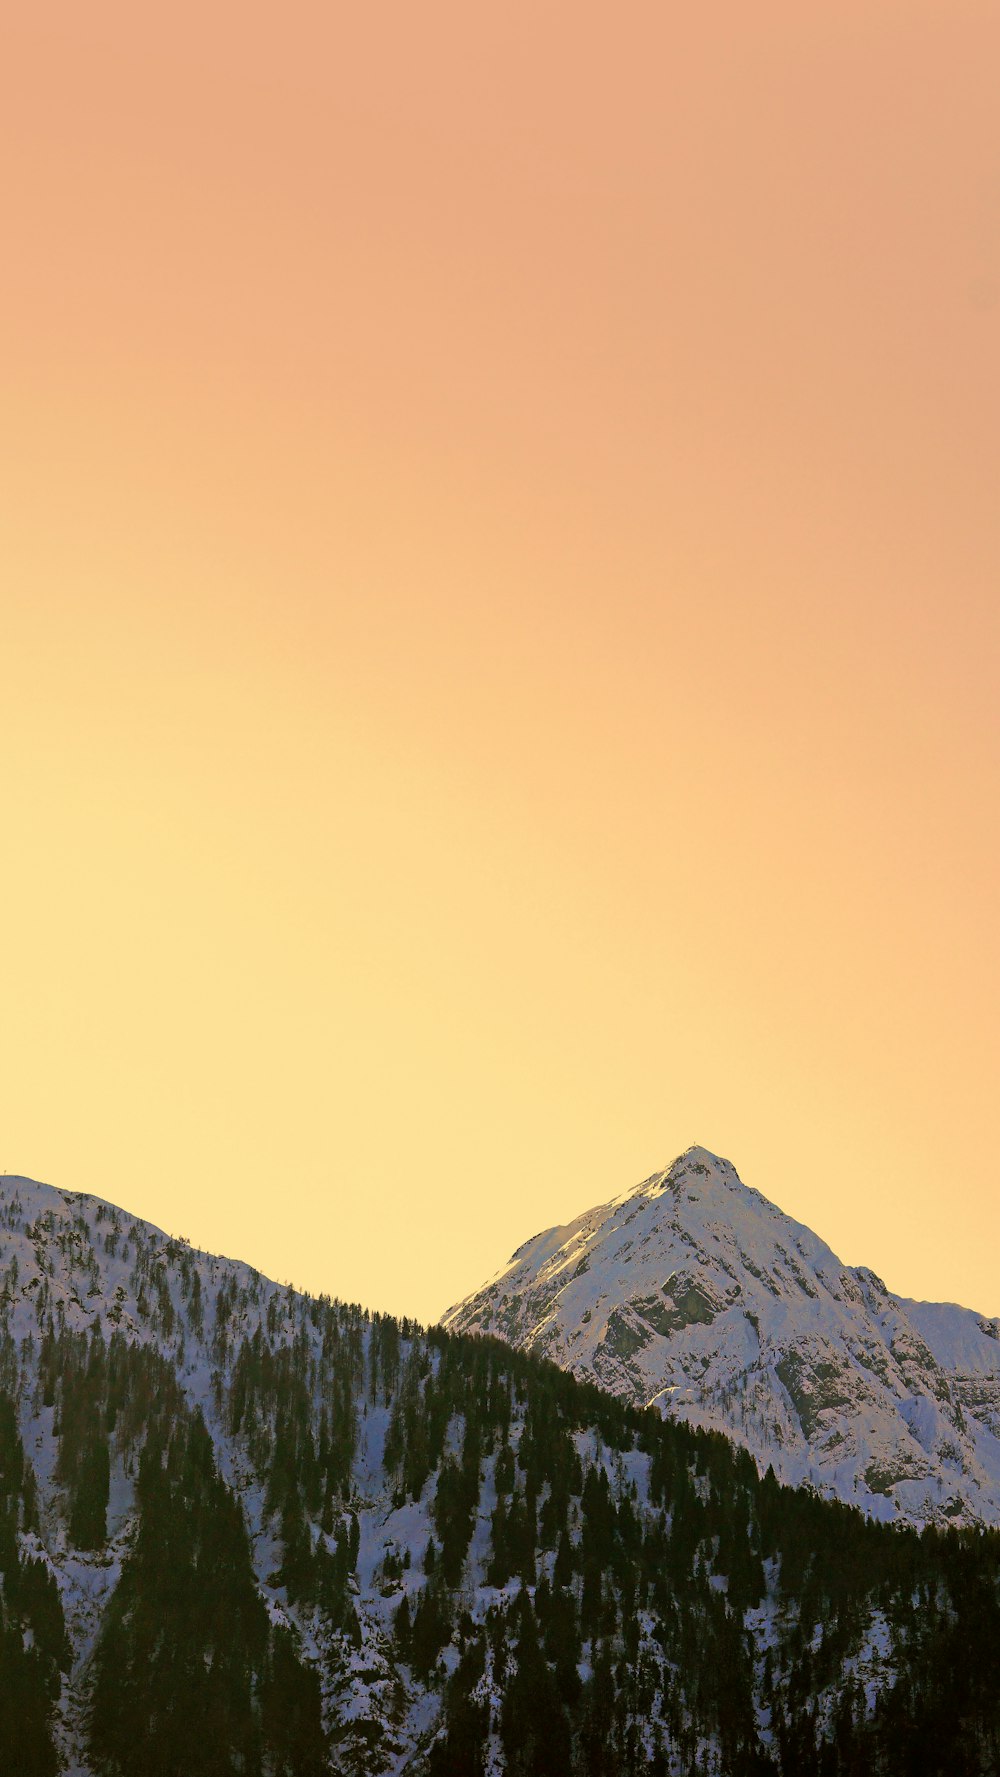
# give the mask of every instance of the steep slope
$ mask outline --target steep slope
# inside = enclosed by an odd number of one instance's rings
[[[442,1316],[449,1329],[491,1333],[541,1355],[639,1405],[656,1404],[664,1414],[732,1435],[782,1479],[855,1504],[879,1520],[1000,1524],[1000,1324],[958,1307],[910,1302],[892,1295],[870,1269],[846,1267],[821,1240],[741,1182],[731,1163],[692,1147],[669,1168],[615,1199],[526,1242],[494,1279]]]
[[[776,1484],[728,1441],[638,1409],[498,1340],[447,1334],[277,1286],[249,1267],[203,1254],[101,1201],[6,1177],[0,1180],[0,1771],[28,1777],[322,1777],[322,1773],[412,1773],[414,1777],[766,1777],[881,1777],[918,1768],[924,1777],[1000,1769],[994,1649],[1000,1636],[1000,1536],[966,1530],[915,1537]]]

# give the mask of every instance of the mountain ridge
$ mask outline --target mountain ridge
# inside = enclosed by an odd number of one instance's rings
[[[695,1145],[666,1168],[565,1224],[534,1235],[488,1282],[441,1316],[447,1328],[491,1333],[556,1361],[628,1399],[733,1437],[782,1480],[858,1505],[877,1520],[1000,1524],[1000,1323],[957,1305],[915,1302],[892,1293],[868,1266],[847,1267],[821,1238],[741,1180],[733,1164]]]
[[[759,1472],[733,1440],[665,1419],[498,1340],[446,1332],[277,1285],[250,1266],[200,1251],[100,1198],[0,1177],[0,1769],[22,1777],[382,1777],[890,1777],[919,1768],[922,1777],[1000,1769],[1000,1724],[993,1655],[1000,1632],[1000,1536],[990,1531],[892,1529]]]

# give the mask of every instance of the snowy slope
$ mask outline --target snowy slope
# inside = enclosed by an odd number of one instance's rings
[[[657,1403],[664,1413],[722,1431],[749,1447],[762,1470],[771,1464],[779,1478],[858,1505],[880,1520],[1000,1524],[1000,1324],[957,1306],[914,1302],[892,1295],[870,1269],[846,1267],[820,1239],[743,1183],[730,1163],[696,1147],[632,1190],[526,1242],[497,1276],[442,1317],[445,1328],[491,1333],[540,1354],[639,1405]]]
[[[968,1748],[991,1746],[1000,1565],[992,1539],[975,1539],[987,1592],[967,1591],[962,1538],[902,1539],[763,1480],[720,1439],[705,1440],[617,1403],[491,1341],[457,1339],[272,1283],[251,1267],[203,1253],[101,1200],[6,1176],[0,1178],[0,1531],[0,1677],[8,1684],[13,1634],[30,1660],[48,1618],[26,1616],[31,1561],[53,1577],[66,1631],[51,1689],[57,1777],[122,1777],[92,1734],[102,1672],[115,1698],[120,1655],[144,1681],[120,1686],[141,1732],[149,1682],[148,1651],[128,1613],[138,1551],[163,1548],[165,1500],[197,1576],[214,1571],[206,1476],[221,1474],[241,1508],[247,1537],[226,1543],[233,1565],[303,1666],[314,1671],[327,1746],[322,1762],[265,1764],[270,1775],[502,1777],[532,1698],[547,1699],[532,1771],[546,1770],[550,1734],[572,1736],[576,1772],[649,1769],[664,1777],[814,1769],[819,1747],[833,1776],[900,1731],[888,1709],[901,1679],[917,1744],[924,1719],[940,1727],[940,1690],[959,1659],[984,1694],[954,1726],[956,1770]],[[994,1510],[997,1327],[961,1310],[896,1302],[868,1273],[844,1271],[826,1247],[742,1185],[725,1164],[694,1150],[665,1175],[525,1247],[494,1287],[452,1317],[535,1343],[640,1402],[656,1396],[681,1416],[732,1430],[791,1477],[850,1496],[863,1462],[862,1499],[882,1513],[988,1517]],[[169,1616],[177,1566],[146,1564],[143,1585],[169,1581],[153,1612],[160,1647],[198,1650],[191,1671],[217,1671],[218,1620]],[[80,1501],[98,1486],[80,1451],[106,1455],[99,1531],[81,1531]],[[14,1771],[26,1717],[0,1713],[0,1769]],[[177,1484],[148,1486],[150,1449]],[[177,1450],[197,1456],[195,1467],[170,1468]],[[144,1752],[126,1776],[145,1777]],[[828,1762],[835,1735],[845,1763]]]
[[[360,1309],[307,1296],[269,1280],[248,1265],[205,1253],[102,1200],[6,1174],[0,1178],[0,1387],[16,1399],[21,1436],[37,1490],[39,1528],[20,1532],[23,1554],[43,1560],[56,1579],[73,1656],[54,1713],[60,1777],[98,1777],[86,1754],[95,1649],[138,1532],[137,1449],[113,1435],[106,1540],[92,1551],[78,1548],[69,1534],[67,1488],[59,1470],[59,1404],[45,1404],[40,1361],[45,1340],[65,1332],[152,1349],[176,1377],[188,1406],[203,1414],[219,1471],[240,1502],[249,1533],[255,1582],[272,1621],[289,1626],[297,1650],[320,1679],[331,1772],[376,1777],[426,1770],[423,1760],[443,1726],[447,1676],[454,1673],[474,1631],[513,1614],[522,1582],[489,1578],[498,1455],[486,1449],[464,1576],[451,1604],[457,1617],[429,1681],[401,1655],[395,1623],[404,1597],[414,1619],[428,1593],[427,1550],[440,1531],[437,1466],[408,1494],[385,1451],[395,1409],[437,1372],[438,1356],[418,1327],[403,1322],[395,1380],[388,1380],[376,1352],[378,1324]],[[333,1516],[353,1526],[358,1542],[350,1579],[355,1635],[334,1628],[315,1605],[292,1598],[283,1577],[282,1517],[268,1501],[266,1471],[253,1451],[262,1424],[233,1429],[238,1356],[249,1348],[295,1359],[292,1373],[309,1377],[315,1423],[348,1410],[356,1426],[349,1480]],[[703,1737],[661,1644],[664,1631],[644,1612],[636,1629],[644,1667],[674,1673],[649,1691],[640,1730],[643,1746],[666,1745],[669,1777],[684,1777],[696,1747],[707,1772],[722,1777],[717,1745]],[[650,1497],[650,1458],[634,1449],[620,1452],[591,1430],[574,1434],[583,1471],[606,1474],[614,1497],[657,1521],[663,1516]],[[475,1692],[494,1723],[502,1714],[503,1678],[491,1676],[494,1657],[501,1673],[510,1662],[502,1640]],[[748,1624],[748,1646],[772,1644],[779,1606],[767,1601]],[[331,1320],[339,1374],[351,1373],[350,1402],[329,1393]],[[463,1422],[453,1417],[445,1428],[444,1457],[454,1465],[463,1459]],[[510,1399],[509,1444],[519,1454],[525,1426],[525,1400]],[[504,1768],[496,1732],[490,1733],[485,1770],[498,1777]],[[557,1551],[537,1550],[537,1574],[552,1582]],[[581,1507],[571,1502],[569,1523],[575,1546],[582,1536]],[[335,1545],[316,1519],[308,1528],[313,1545]],[[893,1659],[884,1657],[880,1669],[882,1688],[893,1682]],[[587,1645],[579,1669],[581,1683],[591,1675]],[[417,1392],[416,1431],[425,1418]],[[694,1569],[707,1558],[693,1550]]]
[[[45,1403],[39,1354],[51,1332],[123,1337],[130,1347],[148,1347],[173,1370],[189,1407],[202,1412],[219,1470],[241,1503],[249,1533],[256,1584],[272,1620],[290,1627],[296,1648],[320,1677],[331,1772],[379,1777],[427,1770],[423,1760],[442,1730],[447,1677],[455,1672],[473,1634],[489,1622],[492,1650],[475,1694],[493,1724],[502,1717],[503,1677],[511,1658],[496,1624],[515,1613],[521,1580],[489,1577],[498,1454],[487,1446],[463,1579],[451,1602],[457,1618],[429,1680],[402,1656],[394,1625],[404,1597],[414,1618],[428,1592],[427,1547],[439,1533],[438,1468],[407,1493],[385,1451],[395,1407],[436,1372],[438,1356],[419,1329],[404,1322],[395,1381],[376,1360],[377,1324],[359,1309],[310,1297],[272,1282],[247,1265],[203,1253],[103,1200],[7,1175],[0,1177],[0,1383],[18,1402],[20,1431],[37,1489],[39,1529],[20,1532],[24,1556],[42,1559],[56,1579],[73,1656],[56,1705],[55,1732],[60,1777],[98,1777],[86,1754],[94,1658],[109,1607],[138,1534],[137,1450],[113,1435],[106,1540],[92,1551],[75,1547],[68,1530],[67,1489],[59,1474],[59,1405]],[[350,1582],[356,1634],[342,1634],[313,1605],[292,1599],[282,1576],[282,1527],[253,1447],[260,1424],[234,1431],[233,1406],[238,1354],[251,1345],[276,1355],[295,1355],[299,1375],[311,1376],[316,1419],[339,1410],[322,1378],[332,1314],[341,1375],[350,1369],[356,1438],[340,1516],[355,1527],[357,1546]],[[668,1777],[685,1777],[696,1751],[707,1774],[724,1777],[715,1741],[704,1737],[664,1643],[665,1630],[644,1611],[635,1631],[644,1671],[671,1675],[650,1682],[639,1731],[643,1751],[666,1747]],[[663,1521],[651,1494],[650,1457],[631,1447],[620,1451],[592,1429],[573,1434],[583,1474],[600,1471],[626,1509]],[[767,1599],[748,1617],[747,1644],[757,1666],[774,1643],[784,1613],[789,1629],[798,1622],[794,1604]],[[527,1399],[510,1387],[508,1436],[520,1463]],[[454,1417],[447,1423],[443,1456],[454,1465],[463,1457],[463,1422]],[[696,1546],[691,1550],[692,1582],[710,1595],[727,1581],[696,1579],[710,1557]],[[489,1777],[500,1777],[504,1768],[497,1732],[491,1731],[484,1765]],[[556,1548],[537,1548],[537,1578],[553,1582]],[[570,1502],[568,1526],[575,1547],[584,1535],[580,1505]],[[895,1657],[889,1649],[877,1664],[882,1690],[893,1682]],[[590,1677],[592,1647],[585,1643],[578,1673],[583,1684]],[[313,1545],[331,1541],[319,1522],[311,1523]],[[417,1436],[426,1418],[417,1394]]]
[[[241,1501],[250,1533],[256,1579],[272,1620],[288,1623],[307,1658],[322,1672],[325,1714],[339,1719],[345,1760],[360,1768],[350,1725],[356,1723],[361,1750],[392,1716],[386,1771],[402,1768],[435,1718],[420,1688],[406,1697],[391,1651],[391,1612],[399,1597],[387,1598],[375,1578],[389,1548],[410,1540],[422,1551],[432,1530],[429,1506],[414,1505],[395,1515],[380,1457],[388,1413],[376,1406],[366,1410],[354,1466],[361,1543],[357,1562],[363,1646],[332,1645],[309,1615],[295,1610],[275,1575],[281,1551],[261,1486],[243,1446],[227,1431],[225,1393],[233,1349],[260,1328],[271,1350],[290,1349],[305,1338],[317,1355],[322,1346],[313,1299],[267,1279],[246,1264],[209,1255],[96,1197],[62,1191],[24,1177],[0,1176],[0,1323],[7,1353],[19,1353],[22,1374],[31,1375],[30,1359],[50,1318],[57,1331],[122,1333],[130,1344],[153,1347],[175,1371],[189,1406],[201,1412],[214,1442],[217,1468]],[[41,1553],[56,1574],[74,1656],[73,1669],[60,1701],[57,1737],[65,1777],[91,1777],[81,1749],[88,1692],[88,1666],[105,1607],[116,1585],[136,1527],[135,1463],[116,1460],[112,1469],[107,1546],[89,1554],[68,1545],[65,1505],[56,1470],[58,1437],[52,1409],[21,1383],[21,1431],[39,1488],[43,1537],[31,1537],[28,1553]],[[359,1309],[344,1309],[344,1318],[356,1321],[362,1352],[366,1325]]]

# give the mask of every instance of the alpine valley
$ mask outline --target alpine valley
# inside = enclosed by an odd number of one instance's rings
[[[319,1777],[323,1773],[410,1773],[417,1777],[981,1777],[1000,1772],[1000,1484],[998,1327],[961,1310],[901,1302],[741,1185],[727,1164],[695,1149],[634,1192],[525,1246],[500,1278],[431,1329],[272,1283],[248,1266],[208,1255],[105,1202],[10,1176],[0,1180],[0,1770],[4,1777]]]

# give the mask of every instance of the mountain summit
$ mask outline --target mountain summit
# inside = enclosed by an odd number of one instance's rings
[[[692,1146],[668,1168],[614,1199],[527,1241],[497,1276],[442,1317],[449,1329],[490,1333],[548,1358],[630,1401],[732,1436],[781,1479],[857,1505],[874,1518],[911,1522],[1000,1523],[1000,1323],[956,1306],[915,1302],[895,1296],[869,1268],[845,1266],[822,1240],[741,1181],[732,1163]]]

